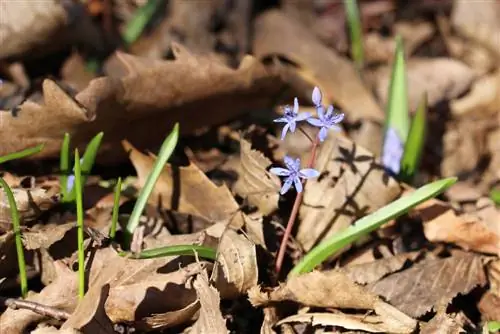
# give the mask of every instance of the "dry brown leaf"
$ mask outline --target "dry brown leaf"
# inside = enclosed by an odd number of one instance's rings
[[[70,329],[66,329],[62,330],[55,328],[57,327],[49,326],[38,326],[36,329],[30,332],[32,334],[78,334],[82,332],[76,330]]]
[[[0,58],[5,58],[19,55],[34,48],[53,43],[56,41],[55,36],[67,23],[67,15],[62,3],[56,0],[48,0],[44,1],[34,1],[30,2],[16,1],[4,1],[0,2],[0,42],[2,46],[0,53]]]
[[[103,77],[94,80],[73,99],[51,80],[45,80],[43,84],[43,104],[27,101],[20,105],[16,118],[9,112],[0,112],[0,156],[42,143],[46,144],[44,150],[34,158],[58,157],[64,132],[70,132],[73,143],[82,149],[99,130],[105,133],[100,162],[104,163],[126,158],[119,142],[125,137],[141,148],[155,147],[160,144],[175,122],[180,122],[181,133],[188,133],[198,128],[220,123],[237,116],[241,113],[268,105],[281,89],[282,85],[277,75],[271,73],[253,57],[245,56],[236,70],[207,58],[194,56],[177,43],[172,45],[175,59],[161,62],[119,53],[120,65],[128,74],[122,77]]]
[[[296,322],[307,323],[314,327],[319,326],[338,326],[350,330],[356,330],[373,333],[410,333],[414,330],[407,327],[398,326],[390,322],[385,322],[383,317],[378,316],[362,315],[359,316],[340,313],[305,313],[301,314],[293,315],[279,321],[277,325]]]
[[[152,205],[157,207],[159,203],[161,208],[168,209],[199,216],[209,221],[216,222],[224,221],[236,228],[244,226],[242,215],[238,214],[239,207],[227,186],[223,185],[219,187],[214,184],[197,166],[192,163],[186,167],[173,167],[168,163],[164,168],[148,200]],[[155,162],[155,158],[141,153],[137,150],[129,143],[125,141],[123,145],[126,151],[130,152],[130,158],[137,172],[138,178],[138,187],[143,187],[150,173]]]
[[[500,319],[500,296],[490,292],[486,292],[481,298],[478,304],[478,308],[481,313],[483,319],[489,321],[497,321],[497,319]]]
[[[389,322],[394,326],[406,329],[402,332],[409,332],[413,330],[417,323],[413,320],[390,305],[384,302],[377,296],[371,293],[361,286],[355,283],[341,270],[330,270],[321,272],[316,271],[298,276],[290,277],[288,281],[269,291],[263,290],[257,286],[249,290],[248,295],[250,302],[255,306],[265,306],[272,302],[287,301],[292,301],[303,304],[306,306],[336,308],[361,309],[368,309],[373,310],[382,318],[384,322]]]
[[[457,294],[466,294],[478,286],[484,286],[487,282],[481,257],[472,253],[456,252],[450,258],[425,260],[404,271],[393,274],[373,284],[366,286],[370,291],[384,297],[393,305],[405,313],[413,317],[418,317],[437,307],[448,305]]]
[[[379,280],[386,275],[402,269],[405,264],[414,260],[419,256],[420,252],[413,252],[411,253],[406,253],[395,255],[395,256],[378,260],[368,263],[353,265],[349,265],[343,268],[347,276],[351,278],[355,283],[364,284],[371,283]]]
[[[441,101],[454,99],[469,88],[475,76],[473,71],[464,64],[456,60],[448,58],[412,58],[407,61],[406,68],[408,87],[408,102],[409,110],[414,112],[421,100],[424,93],[427,93],[428,99],[428,106],[431,107]],[[375,83],[375,90],[383,105],[387,104],[392,67],[388,66],[377,69]]]
[[[393,178],[386,174],[382,167],[375,161],[373,156],[363,148],[346,138],[341,136],[330,135],[320,146],[315,167],[321,174],[319,178],[309,180],[305,186],[304,201],[300,209],[300,217],[301,221],[298,229],[297,238],[307,252],[316,244],[345,228],[358,219],[369,213],[374,211],[394,200],[401,192],[400,186]]]
[[[277,209],[278,205],[280,185],[280,181],[279,177],[265,170],[273,163],[260,152],[251,148],[251,143],[244,139],[240,139],[240,145],[241,150],[240,155],[240,170],[239,177],[234,189],[240,196],[248,199],[249,203],[256,206],[262,215],[268,215]]]
[[[220,292],[223,299],[230,299],[245,294],[248,290],[256,285],[258,280],[258,268],[257,263],[256,248],[254,244],[242,235],[231,229],[227,229],[223,234],[219,243],[217,260],[219,265],[216,272],[215,285]]]
[[[420,334],[433,334],[437,333],[450,334],[457,334],[467,332],[463,328],[461,324],[457,322],[457,320],[453,316],[446,314],[440,313],[435,316],[426,324],[421,327]]]
[[[469,93],[461,98],[451,101],[450,106],[451,112],[456,116],[461,116],[472,112],[476,118],[478,114],[493,114],[497,113],[500,102],[500,71],[496,71],[495,73],[482,77],[473,84]]]
[[[277,55],[284,57],[299,66],[299,71],[303,72],[303,76],[309,79],[321,88],[325,101],[333,102],[341,107],[349,119],[355,121],[365,118],[380,121],[384,120],[384,114],[370,92],[363,84],[353,64],[348,60],[340,56],[332,49],[325,46],[309,29],[279,10],[269,10],[258,16],[255,22],[255,30],[253,50],[256,56],[260,59]]]
[[[41,293],[30,293],[26,300],[40,303],[44,305],[52,307],[71,313],[75,308],[78,302],[77,297],[78,296],[77,287],[78,279],[77,274],[70,269],[64,264],[57,260],[55,263],[57,274],[55,281],[51,284],[42,289]],[[7,333],[18,334],[24,333],[27,327],[45,318],[45,317],[29,310],[23,309],[13,310],[15,309],[7,309],[0,317],[0,326],[2,333]]]
[[[194,279],[193,286],[196,291],[200,305],[200,314],[198,319],[194,324],[189,332],[193,334],[210,334],[215,333],[220,334],[229,333],[226,327],[226,323],[220,310],[220,299],[219,292],[215,288],[210,286],[207,273],[204,271]]]

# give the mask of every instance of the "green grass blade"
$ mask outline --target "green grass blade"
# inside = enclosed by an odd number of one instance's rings
[[[487,323],[488,331],[491,332],[496,332],[500,331],[500,321],[491,321]]]
[[[122,181],[121,177],[119,177],[116,184],[114,194],[114,202],[112,214],[112,219],[111,228],[109,234],[111,241],[114,241],[118,219],[119,209],[120,204],[119,202],[120,198]]]
[[[70,171],[70,152],[69,154],[70,146],[70,133],[65,133],[62,144],[61,148],[60,157],[60,173],[61,171],[60,180],[60,186],[63,200],[65,201],[68,196],[68,178]]]
[[[313,249],[308,253],[304,257],[291,271],[290,275],[295,275],[308,272],[312,270],[328,258],[349,244],[355,241],[361,237],[375,230],[387,222],[405,213],[412,208],[428,199],[436,196],[455,183],[457,179],[453,177],[436,181],[426,185],[418,189],[410,195],[404,196],[371,214],[360,219],[355,224],[336,234]]]
[[[156,11],[159,6],[161,2],[160,0],[149,0],[145,5],[139,8],[136,12],[134,16],[127,25],[123,34],[123,38],[126,44],[130,44],[136,41],[142,33],[144,29]]]
[[[196,253],[199,257],[212,260],[216,260],[217,255],[217,251],[215,249],[203,246],[191,245],[178,245],[174,246],[169,246],[141,251],[140,253],[135,254],[128,252],[120,252],[119,255],[122,256],[130,255],[133,259],[148,259],[169,256],[193,255],[193,257]]]
[[[13,229],[15,236],[16,253],[17,253],[19,273],[21,290],[21,294],[24,299],[28,291],[28,287],[26,270],[23,245],[21,238],[20,218],[14,196],[11,190],[6,181],[0,178],[0,185],[4,190],[7,196],[11,214]]]
[[[179,125],[176,123],[172,131],[164,141],[161,147],[157,158],[151,172],[148,177],[144,186],[142,189],[136,202],[126,227],[125,236],[127,244],[128,245],[135,230],[139,224],[140,217],[147,203],[148,198],[153,190],[154,186],[162,171],[167,161],[173,152],[177,144],[179,133]]]
[[[412,180],[419,166],[421,155],[425,141],[427,105],[427,94],[424,94],[411,124],[409,133],[401,163],[401,174],[402,180],[409,182]]]
[[[350,34],[351,48],[351,55],[358,69],[362,69],[364,64],[364,52],[363,45],[362,26],[359,11],[358,5],[356,0],[344,0],[344,4],[348,25]]]
[[[95,162],[96,158],[103,136],[103,131],[94,136],[87,146],[81,162],[81,176],[82,184],[85,184],[86,180],[86,176],[89,175]],[[75,187],[72,187],[71,191],[68,194],[65,202],[71,202],[75,200],[76,193],[75,192]]]
[[[75,149],[75,164],[74,168],[75,178],[75,184],[74,188],[76,193],[77,225],[78,229],[77,232],[78,252],[78,256],[79,296],[80,300],[84,297],[85,291],[85,272],[84,245],[83,214],[84,216],[83,207],[83,187],[81,171],[80,160],[78,149]]]
[[[407,88],[406,72],[405,67],[404,50],[401,37],[396,37],[396,47],[389,91],[387,105],[385,131],[389,128],[393,128],[405,144],[409,129],[409,122]]]
[[[44,144],[40,144],[36,146],[35,147],[26,149],[6,155],[2,156],[0,156],[0,164],[7,162],[12,160],[19,159],[38,153],[43,150],[44,146]]]

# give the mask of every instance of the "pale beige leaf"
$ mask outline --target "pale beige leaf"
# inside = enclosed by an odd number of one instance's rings
[[[397,181],[385,173],[382,167],[368,151],[343,136],[330,135],[320,146],[315,167],[321,174],[319,178],[308,180],[305,187],[304,200],[300,210],[300,218],[301,222],[298,229],[297,238],[306,251],[310,250],[313,246],[347,227],[356,220],[380,208],[394,200],[400,194],[401,189]]]
[[[487,283],[481,257],[475,254],[462,252],[456,252],[450,258],[425,260],[404,271],[393,274],[377,282],[366,286],[372,292],[381,295],[397,308],[410,316],[419,317],[432,309],[449,303],[457,294],[466,294],[477,286],[483,286]]]
[[[485,115],[485,116],[493,114],[497,112],[497,108],[500,102],[500,70],[480,78],[472,85],[470,92],[464,96],[450,102],[450,108],[453,115],[458,116],[462,116],[474,113],[474,117],[477,117],[478,113]]]
[[[451,315],[440,313],[435,316],[427,323],[421,326],[420,334],[431,334],[438,333],[449,334],[453,334],[466,333],[461,324],[457,322],[457,320]]]
[[[258,270],[256,252],[256,248],[254,244],[242,235],[238,234],[233,229],[227,229],[222,236],[219,244],[217,260],[219,264],[216,273],[216,287],[220,292],[222,298],[234,298],[246,293],[249,289],[257,284],[258,276]]]
[[[240,141],[240,160],[239,177],[234,189],[241,196],[248,199],[249,203],[256,206],[263,215],[268,215],[277,209],[278,205],[280,185],[280,181],[279,177],[265,170],[273,163],[260,152],[251,148],[251,143],[242,138]]]

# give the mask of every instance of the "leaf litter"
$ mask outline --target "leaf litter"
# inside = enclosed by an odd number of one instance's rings
[[[358,69],[350,58],[348,32],[342,4],[287,2],[273,8],[247,1],[233,3],[209,0],[200,7],[183,1],[160,2],[143,29],[135,18],[145,14],[154,1],[120,3],[94,0],[81,3],[49,1],[44,4],[1,3],[0,102],[0,156],[45,143],[42,153],[1,165],[1,175],[12,188],[22,224],[21,230],[30,292],[24,300],[19,295],[19,271],[10,209],[5,192],[0,192],[0,332],[14,333],[103,333],[118,332],[264,333],[327,332],[421,333],[478,331],[499,318],[500,292],[498,203],[490,193],[499,187],[498,51],[495,47],[500,7],[492,2],[469,4],[462,1],[398,3],[383,0],[359,1],[367,66]],[[279,165],[287,153],[307,162],[312,148],[306,137],[316,135],[308,125],[280,141],[280,128],[270,121],[298,96],[301,112],[317,113],[309,98],[314,86],[320,86],[325,104],[331,103],[346,115],[341,134],[330,133],[317,152],[315,167],[321,175],[305,184],[303,201],[298,210],[298,224],[286,248],[287,269],[318,244],[421,185],[443,176],[460,176],[460,182],[439,199],[431,199],[331,257],[313,272],[286,278],[273,272],[273,264],[293,202],[288,194],[280,197],[280,179],[268,170]],[[410,187],[379,164],[391,68],[397,35],[403,38],[407,67],[409,109],[412,114],[424,93],[428,94],[428,130],[420,169]],[[183,244],[215,248],[215,261],[186,254],[143,260],[118,255],[119,243],[109,238],[116,177],[128,178],[119,199],[118,242],[122,240],[126,219],[155,162],[158,147],[175,122],[180,122],[181,141],[156,183],[140,220],[136,251]],[[64,134],[70,133],[72,146],[82,149],[101,130],[105,136],[85,190],[86,295],[78,300],[78,276],[75,270],[77,231],[74,204],[61,203],[58,159]],[[138,40],[121,40],[130,29],[139,29]]]

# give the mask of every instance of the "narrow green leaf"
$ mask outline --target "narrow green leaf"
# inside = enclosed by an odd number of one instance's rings
[[[404,181],[409,182],[412,180],[419,166],[421,155],[425,141],[426,129],[427,98],[427,94],[424,93],[412,122],[409,133],[401,163],[401,176]]]
[[[19,275],[20,279],[21,294],[24,299],[28,291],[28,287],[26,270],[23,245],[21,237],[20,218],[14,196],[11,190],[6,181],[0,178],[0,185],[4,190],[7,196],[8,201],[10,209],[15,239],[16,250],[18,262]]]
[[[75,149],[75,164],[74,168],[75,178],[75,184],[74,188],[76,193],[77,225],[78,258],[79,288],[79,297],[80,301],[84,296],[85,292],[85,273],[84,242],[83,209],[83,187],[81,171],[80,160],[78,149]]]
[[[44,144],[40,144],[32,148],[24,149],[24,150],[12,153],[2,156],[0,156],[0,164],[7,162],[12,160],[19,159],[38,153],[43,150],[44,146]]]
[[[312,270],[317,266],[341,249],[365,235],[375,230],[387,222],[405,213],[412,208],[428,199],[436,196],[455,183],[457,178],[453,177],[436,181],[421,187],[411,194],[402,197],[369,215],[362,218],[353,225],[331,237],[314,248],[308,253],[304,257],[291,271],[290,275],[295,275],[308,272]]]
[[[172,131],[164,141],[161,147],[157,158],[151,172],[148,177],[143,188],[142,189],[136,202],[126,227],[125,236],[128,245],[133,234],[139,223],[140,217],[146,205],[148,198],[153,190],[154,186],[162,171],[167,161],[173,152],[177,144],[179,133],[179,125],[176,123]]]
[[[489,333],[490,332],[496,332],[500,331],[500,321],[491,321],[487,323]]]
[[[362,69],[364,62],[363,37],[362,39],[362,26],[359,11],[358,5],[356,0],[344,0],[344,5],[350,34],[351,48],[351,55],[358,69]]]
[[[70,173],[70,133],[65,133],[62,144],[61,148],[60,157],[60,185],[63,201],[65,201],[68,196],[68,177]]]
[[[393,128],[405,144],[409,129],[409,122],[407,88],[406,72],[405,67],[404,51],[402,39],[398,36],[396,39],[396,47],[389,91],[387,105],[385,131],[389,128]]]
[[[120,203],[119,203],[121,191],[121,187],[122,183],[121,177],[119,177],[116,184],[114,194],[114,201],[112,213],[112,221],[111,228],[109,234],[110,238],[113,242],[116,234],[116,228],[118,220],[119,209]]]
[[[489,196],[493,201],[496,205],[500,205],[500,189],[493,189],[492,191],[491,189]]]
[[[124,256],[130,255],[131,258],[136,259],[148,259],[169,256],[193,255],[193,257],[196,253],[199,257],[208,259],[212,260],[216,260],[217,255],[217,251],[215,249],[203,246],[191,245],[178,245],[174,246],[169,246],[141,251],[140,253],[120,252],[119,255]]]
[[[158,8],[161,2],[160,0],[149,0],[146,4],[138,9],[135,14],[133,18],[129,21],[123,34],[123,38],[125,43],[129,45],[137,40],[142,33],[144,29]]]

